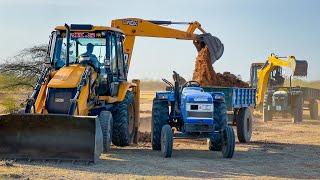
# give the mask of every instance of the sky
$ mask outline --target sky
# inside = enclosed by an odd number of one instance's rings
[[[112,19],[134,17],[151,20],[192,21],[199,21],[204,29],[220,39],[225,47],[224,55],[213,65],[216,72],[223,72],[227,71],[241,76],[243,80],[248,80],[250,75],[250,66],[252,62],[264,62],[272,52],[280,56],[294,55],[298,59],[304,59],[308,61],[309,65],[307,80],[320,80],[320,0],[224,0],[163,0],[159,1],[147,0],[126,1],[88,0],[0,0],[0,60],[14,55],[21,49],[40,44],[47,43],[49,35],[56,25],[62,25],[66,23],[77,23],[110,26]],[[129,72],[129,78],[160,80],[163,76],[170,79],[173,69],[188,79],[191,79],[197,52],[191,41],[171,39],[137,37]],[[184,29],[188,27],[180,25],[174,27]]]

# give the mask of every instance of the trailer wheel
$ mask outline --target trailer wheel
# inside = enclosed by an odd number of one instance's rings
[[[263,107],[263,122],[265,122],[265,123],[272,120],[272,110],[269,110],[268,108],[269,104],[270,106],[272,102],[271,95],[270,93],[266,93],[264,98]]]
[[[170,125],[167,124],[162,127],[161,136],[161,150],[163,157],[168,158],[169,156],[170,158],[172,154],[173,144],[173,133]]]
[[[99,119],[102,131],[103,137],[103,146],[104,152],[110,151],[111,147],[110,149],[112,138],[112,130],[113,120],[111,112],[107,111],[102,111],[99,116]]]
[[[128,91],[123,101],[116,104],[114,106],[112,109],[113,121],[113,130],[112,141],[114,145],[119,146],[127,146],[131,143],[133,142],[133,138],[136,132],[135,131],[134,121],[135,123],[134,116],[134,97],[132,92]]]
[[[295,123],[302,122],[303,110],[303,100],[301,95],[296,95],[294,96],[293,97],[292,107],[293,123]]]
[[[234,132],[232,128],[233,127],[227,126],[225,130],[222,131],[222,154],[224,158],[232,158],[234,153],[235,145],[235,137]]]
[[[168,103],[166,100],[162,100],[154,99],[153,102],[152,112],[151,131],[151,138],[152,150],[161,150],[161,135],[162,127],[166,124],[168,123],[169,116],[169,112]]]
[[[318,103],[315,99],[314,101],[311,101],[310,104],[310,115],[311,119],[316,120],[318,120]]]
[[[252,133],[252,114],[249,108],[241,108],[239,111],[239,115],[237,119],[237,134],[239,142],[243,143],[247,143],[250,142],[251,137]]]

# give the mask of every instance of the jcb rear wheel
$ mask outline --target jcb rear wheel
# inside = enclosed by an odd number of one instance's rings
[[[119,146],[127,146],[131,143],[133,142],[133,138],[135,133],[134,124],[134,97],[132,92],[128,91],[123,101],[116,104],[114,106],[112,109],[113,121],[113,128],[112,141],[114,145]]]

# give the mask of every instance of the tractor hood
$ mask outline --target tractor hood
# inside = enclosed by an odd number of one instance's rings
[[[73,64],[75,65],[66,66],[59,69],[54,75],[48,84],[48,87],[51,88],[76,88],[78,85],[80,81],[81,77],[85,70],[85,67],[82,66],[78,64]]]
[[[208,93],[203,91],[203,89],[199,87],[187,87],[183,89],[182,94],[182,99],[184,99],[187,101],[185,102],[200,103],[211,103],[213,102],[213,98],[212,98],[211,94]]]

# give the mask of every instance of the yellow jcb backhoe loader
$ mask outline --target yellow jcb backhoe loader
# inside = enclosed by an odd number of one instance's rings
[[[293,56],[283,57],[279,57],[273,54],[271,54],[268,59],[265,63],[253,63],[251,66],[251,86],[257,88],[256,101],[257,106],[263,109],[263,118],[264,122],[271,121],[274,113],[284,114],[285,113],[291,114],[293,118],[293,122],[302,122],[302,114],[303,110],[310,110],[310,114],[312,119],[318,119],[318,105],[316,99],[320,99],[320,90],[316,89],[309,88],[296,86],[292,86],[291,79],[291,76],[307,76],[307,71],[308,65],[307,61],[303,60],[298,60]],[[288,67],[292,72],[292,74],[290,77],[290,86],[284,87],[285,78],[283,76],[282,68]],[[309,101],[309,104],[304,109],[304,101]]]
[[[114,145],[123,146],[127,145],[136,138],[138,122],[137,115],[139,111],[138,101],[139,93],[139,81],[127,82],[128,66],[124,58],[123,47],[123,32],[118,29],[103,26],[81,25],[57,26],[51,36],[44,69],[29,99],[23,113],[19,114],[11,114],[0,116],[0,158],[5,159],[68,160],[96,162],[103,150],[107,151],[110,147],[111,139]]]
[[[208,34],[199,35],[193,34],[196,28],[202,30],[199,23],[189,23],[188,31],[183,31],[164,27],[160,25],[173,23],[168,21],[149,21],[133,18],[114,20],[111,27],[80,24],[57,26],[51,35],[45,62],[45,67],[29,99],[23,113],[0,116],[0,159],[64,160],[96,162],[102,151],[107,151],[110,147],[110,143],[119,146],[125,146],[137,141],[137,135],[139,123],[139,80],[127,81],[127,76],[133,48],[135,36],[143,36],[162,37],[193,40],[198,50],[205,46],[209,47],[213,62],[219,59],[223,52],[223,45],[219,39]]]

